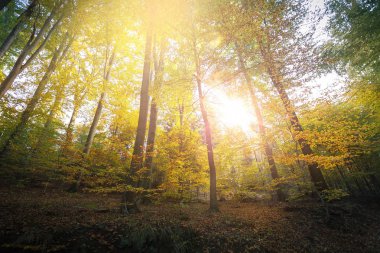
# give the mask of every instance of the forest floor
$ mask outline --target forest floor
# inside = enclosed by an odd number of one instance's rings
[[[310,202],[278,203],[258,203],[220,202],[220,213],[209,213],[207,203],[180,204],[166,203],[142,206],[142,213],[122,215],[117,207],[120,199],[116,196],[82,193],[68,193],[55,190],[44,191],[40,189],[0,189],[0,252],[171,252],[380,252],[380,204],[373,203],[364,205],[352,200],[331,204],[329,218],[327,218],[325,209],[321,204]]]

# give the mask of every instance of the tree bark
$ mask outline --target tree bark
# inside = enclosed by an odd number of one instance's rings
[[[209,166],[210,180],[210,211],[219,211],[217,199],[216,184],[216,168],[214,160],[213,146],[212,141],[212,134],[210,124],[208,118],[207,111],[204,102],[204,97],[202,89],[201,72],[198,51],[196,47],[196,42],[194,39],[193,44],[194,58],[196,66],[196,78],[199,101],[201,112],[204,123],[206,141],[208,161]]]
[[[93,142],[93,138],[94,138],[97,126],[98,125],[102,110],[103,106],[103,101],[105,96],[105,92],[102,92],[100,98],[98,102],[96,111],[90,128],[83,151],[84,154],[88,155]]]
[[[264,60],[264,63],[270,78],[274,86],[279,94],[285,109],[292,128],[296,133],[302,132],[303,130],[295,111],[290,100],[282,82],[280,78],[280,74],[276,68],[275,64],[270,53],[270,49],[265,49],[262,41],[259,37],[259,45],[261,54]],[[311,180],[318,191],[322,191],[328,188],[325,180],[320,168],[316,162],[312,162],[308,164],[308,168],[311,178]],[[302,137],[298,137],[297,140],[300,146],[303,155],[312,155],[313,153],[311,148],[306,139]]]
[[[98,102],[97,108],[92,122],[87,138],[83,152],[86,155],[88,155],[90,151],[96,131],[97,126],[102,112],[104,97],[105,99],[105,92],[103,91]],[[106,58],[104,70],[104,77],[103,75],[104,82],[104,86],[105,84],[106,86],[109,81],[111,68],[112,66],[115,54],[114,50],[109,60],[107,56]],[[108,65],[108,70],[107,68]]]
[[[152,37],[152,31],[150,28],[147,33],[145,49],[144,65],[142,83],[140,95],[140,103],[138,124],[136,132],[136,136],[134,145],[133,154],[131,161],[130,170],[133,177],[137,176],[137,179],[133,180],[133,184],[138,187],[141,182],[137,173],[143,166],[144,145],[146,130],[148,109],[149,103],[149,91],[150,75],[151,59]]]
[[[179,152],[182,152],[184,149],[184,128],[183,130],[184,122],[184,108],[185,110],[184,103],[184,102],[183,99],[180,105],[178,100],[178,104],[179,120],[180,125],[180,129],[179,144]]]
[[[33,12],[36,5],[37,0],[33,0],[31,4],[28,7],[20,16],[17,23],[7,37],[3,42],[0,47],[0,59],[3,57],[16,38],[20,31],[21,31],[26,20],[30,18]]]
[[[143,186],[146,188],[151,186],[151,181],[153,160],[156,131],[157,123],[157,118],[158,110],[157,105],[155,99],[152,99],[150,110],[149,127],[147,140],[146,155],[145,162],[145,166],[148,171],[147,175],[144,176],[149,178],[144,179],[144,181],[148,181],[149,182],[144,182]]]
[[[57,65],[59,59],[63,59],[63,53],[67,52],[66,47],[67,49],[68,45],[65,46],[67,39],[67,35],[64,40],[58,48],[56,49],[48,67],[47,70],[38,85],[34,93],[32,98],[27,105],[24,111],[22,112],[20,121],[15,128],[8,139],[0,152],[0,155],[4,155],[9,149],[11,144],[15,137],[25,129],[27,123],[39,101],[44,90],[49,80]]]
[[[0,3],[0,11],[4,9],[12,0],[2,0]]]
[[[273,180],[280,178],[277,169],[275,161],[273,157],[273,152],[272,148],[267,141],[266,132],[261,111],[259,105],[255,90],[252,83],[251,79],[249,76],[238,44],[235,41],[235,45],[237,52],[238,58],[240,65],[239,67],[245,78],[247,87],[248,88],[252,103],[258,123],[261,140],[262,145],[269,165],[271,176]],[[285,201],[286,197],[284,193],[280,188],[280,185],[276,191],[278,200],[281,201]]]
[[[67,125],[66,131],[65,146],[70,146],[72,142],[73,138],[73,130],[76,118],[78,114],[81,104],[78,96],[74,96],[74,104],[73,109],[68,126]]]
[[[0,99],[2,98],[11,86],[17,77],[22,71],[32,61],[28,60],[24,65],[23,63],[27,56],[37,45],[41,40],[43,36],[48,28],[58,9],[60,5],[56,5],[53,9],[41,28],[36,37],[35,35],[36,29],[34,28],[30,38],[16,61],[12,69],[8,75],[0,85]],[[47,40],[48,40],[53,32],[59,24],[61,19],[59,19],[51,28],[46,37],[44,41],[41,45],[45,45]],[[33,58],[41,51],[43,47],[40,46],[32,56]]]
[[[150,109],[149,128],[148,132],[146,152],[145,165],[147,172],[145,176],[144,183],[143,187],[151,187],[152,180],[151,178],[152,174],[152,170],[154,151],[155,140],[157,124],[158,111],[157,100],[162,84],[163,80],[164,64],[164,55],[166,51],[165,42],[162,38],[161,43],[160,50],[160,55],[158,63],[155,62],[155,70],[154,91],[152,97],[151,105]]]

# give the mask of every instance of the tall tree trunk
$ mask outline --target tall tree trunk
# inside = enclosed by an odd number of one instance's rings
[[[196,46],[196,42],[194,39],[193,44],[194,58],[196,65],[196,78],[199,101],[201,112],[204,123],[206,141],[208,161],[209,166],[210,180],[210,211],[218,211],[217,195],[216,186],[216,168],[214,160],[213,146],[212,141],[212,136],[210,124],[208,118],[207,111],[204,102],[204,97],[202,89],[201,72],[198,51]]]
[[[180,105],[178,100],[178,104],[179,120],[180,125],[180,129],[179,144],[179,152],[182,152],[184,149],[184,131],[183,127],[184,123],[184,108],[185,110],[184,103],[184,102],[183,99]]]
[[[251,101],[254,109],[258,124],[261,141],[269,166],[272,179],[275,180],[279,178],[279,176],[274,158],[273,157],[273,152],[272,148],[267,141],[266,132],[261,111],[259,105],[255,90],[252,83],[251,79],[248,74],[239,46],[235,41],[235,45],[240,65],[239,67],[245,78],[247,87],[249,91],[251,97]],[[286,197],[284,193],[278,185],[278,189],[276,190],[278,201],[285,201]]]
[[[87,138],[83,152],[84,154],[88,155],[90,151],[96,131],[97,126],[102,112],[104,97],[105,99],[105,92],[103,91],[98,102],[97,108],[92,122]],[[110,73],[114,59],[115,55],[115,51],[114,50],[109,60],[107,54],[106,59],[104,67],[104,74],[103,78],[104,82],[104,86],[108,86],[107,85],[110,77]],[[103,88],[106,89],[105,87]]]
[[[4,9],[12,0],[1,0],[0,5],[0,11]]]
[[[96,130],[101,114],[103,106],[103,101],[105,96],[105,92],[102,92],[100,98],[98,102],[96,111],[90,128],[83,151],[84,154],[88,155],[90,151],[90,149],[92,145]]]
[[[103,107],[103,104],[105,96],[105,91],[103,91],[98,102],[97,107],[91,126],[88,134],[83,152],[86,156],[89,155],[89,154],[93,141],[96,131],[101,115]],[[104,65],[103,78],[103,90],[106,90],[106,87],[109,81],[111,69],[112,67],[115,55],[115,50],[114,48],[111,56],[108,60],[108,48],[107,51]],[[79,174],[78,172],[76,183],[71,186],[70,191],[72,191],[77,192],[79,189],[81,184],[81,180],[83,175],[83,169],[80,169]]]
[[[72,144],[73,138],[73,133],[75,121],[79,111],[81,105],[80,100],[76,100],[79,98],[75,96],[74,97],[74,103],[73,110],[71,115],[70,120],[66,129],[65,146],[69,146]]]
[[[266,69],[273,84],[279,94],[285,109],[291,125],[292,129],[297,133],[302,132],[303,130],[295,111],[290,100],[280,77],[280,74],[276,68],[275,63],[272,58],[270,51],[270,49],[265,49],[262,41],[259,38],[259,43],[260,51],[264,60]],[[328,188],[325,180],[320,168],[316,162],[312,162],[308,164],[308,168],[311,178],[314,185],[318,191],[322,191]],[[311,148],[306,139],[302,137],[298,137],[297,140],[300,146],[303,155],[312,155],[313,153]]]
[[[151,62],[152,40],[152,31],[150,28],[147,33],[145,49],[144,65],[142,83],[140,95],[140,103],[138,124],[136,132],[136,136],[134,146],[133,154],[130,167],[131,172],[134,177],[136,174],[143,166],[144,145],[146,130],[148,109],[149,105],[149,94],[150,72]],[[139,178],[133,182],[136,187],[141,183]]]
[[[147,140],[146,155],[145,162],[145,166],[147,170],[147,175],[144,176],[148,178],[145,178],[144,181],[143,186],[146,187],[150,187],[152,179],[151,180],[152,173],[152,169],[154,152],[155,138],[156,135],[157,119],[158,110],[157,105],[155,99],[152,99],[151,104],[150,110],[149,127]]]
[[[11,45],[16,38],[19,33],[22,29],[25,24],[26,20],[28,20],[31,16],[33,12],[36,5],[37,0],[33,0],[31,4],[28,7],[20,16],[16,25],[14,26],[12,30],[3,42],[0,47],[0,59],[3,57],[8,50]]]
[[[64,55],[67,51],[69,44],[66,45],[67,35],[64,40],[58,48],[56,49],[48,67],[47,70],[38,85],[34,93],[32,98],[27,105],[24,111],[22,112],[20,122],[16,126],[12,133],[10,135],[8,139],[0,152],[0,156],[6,154],[10,147],[10,145],[16,136],[24,130],[29,119],[31,117],[34,110],[37,105],[46,86],[59,61],[64,57]]]
[[[37,35],[35,35],[37,29],[34,27],[33,31],[27,43],[20,54],[14,65],[12,69],[8,75],[0,85],[0,99],[2,98],[11,86],[17,77],[22,71],[26,67],[30,64],[31,60],[28,60],[24,65],[23,63],[27,56],[35,49],[37,45],[41,40],[49,27],[52,20],[55,16],[58,9],[60,5],[56,5],[53,9],[50,14],[45,21],[43,25],[39,31]],[[34,59],[36,56],[42,49],[46,42],[50,37],[53,32],[59,24],[61,20],[60,17],[51,28],[47,34],[44,41],[42,42],[40,47],[31,55],[31,59]]]
[[[162,38],[160,45],[160,54],[158,64],[155,56],[155,65],[154,63],[155,69],[155,76],[152,99],[151,104],[150,110],[149,127],[147,141],[146,153],[145,164],[144,164],[147,171],[144,181],[143,186],[146,187],[151,187],[152,180],[151,175],[152,177],[152,170],[154,151],[155,139],[156,133],[158,112],[157,99],[159,95],[163,80],[164,64],[164,56],[166,51],[165,42]]]

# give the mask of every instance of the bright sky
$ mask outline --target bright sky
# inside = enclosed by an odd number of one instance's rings
[[[223,127],[228,128],[239,128],[246,133],[249,134],[253,133],[252,126],[256,123],[256,119],[252,112],[252,108],[249,103],[249,99],[247,102],[241,98],[234,96],[230,96],[226,94],[223,90],[219,89],[213,89],[209,94],[208,99],[211,103],[213,111],[215,111],[215,115],[218,121]]]

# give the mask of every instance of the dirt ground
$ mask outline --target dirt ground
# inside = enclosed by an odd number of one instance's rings
[[[142,213],[123,215],[119,212],[119,197],[114,196],[84,193],[69,193],[56,190],[30,189],[0,189],[0,252],[164,252],[380,252],[380,205],[375,202],[371,204],[351,200],[330,204],[328,217],[322,204],[311,202],[277,203],[258,203],[220,202],[220,213],[209,213],[207,203],[176,204],[164,203],[141,206]]]

